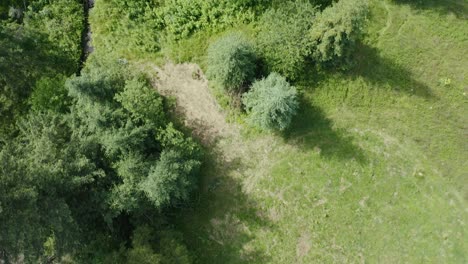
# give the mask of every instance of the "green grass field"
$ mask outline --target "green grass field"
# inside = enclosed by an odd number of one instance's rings
[[[226,139],[211,149],[198,199],[192,209],[184,209],[174,217],[198,263],[466,263],[468,248],[467,220],[468,126],[468,59],[468,3],[464,0],[424,1],[408,4],[404,1],[386,1],[372,0],[369,31],[355,56],[356,66],[349,72],[310,77],[298,84],[303,97],[301,110],[290,130],[281,135],[258,134],[243,125],[242,139]]]

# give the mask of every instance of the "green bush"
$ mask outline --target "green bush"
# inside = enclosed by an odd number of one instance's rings
[[[165,122],[165,116],[162,97],[157,93],[155,89],[150,87],[149,83],[143,78],[134,78],[134,79],[127,81],[123,92],[122,92],[116,96],[116,100],[120,102],[125,109],[128,110],[135,119],[145,121],[155,125],[156,126],[162,126]]]
[[[271,9],[262,16],[259,26],[259,33],[257,39],[257,46],[265,62],[269,72],[277,72],[291,79],[295,79],[303,70],[307,57],[310,53],[310,40],[308,37],[308,33],[311,28],[316,12],[316,7],[307,2],[288,2],[283,4],[277,9]]]
[[[73,0],[51,0],[49,1],[33,1],[25,14],[24,23],[25,27],[32,29],[45,34],[50,42],[54,44],[57,48],[56,52],[58,52],[69,58],[73,63],[73,67],[70,67],[73,73],[79,68],[81,53],[81,38],[84,27],[84,16],[83,7],[81,1]]]
[[[247,84],[253,80],[255,76],[256,66],[256,59],[254,51],[251,45],[241,33],[234,33],[223,37],[211,45],[208,50],[207,73],[208,78],[220,83],[228,92],[238,91],[243,85]]]
[[[361,36],[368,11],[368,4],[366,0],[342,0],[325,9],[316,18],[309,35],[311,43],[311,53],[314,60],[320,65],[346,65],[347,60],[352,52],[356,42]]]
[[[267,78],[255,82],[248,93],[243,96],[243,102],[249,115],[249,119],[252,124],[264,130],[284,130],[290,125],[292,118],[296,113],[299,106],[297,98],[297,90],[287,82],[286,79],[277,73],[271,73]]]
[[[214,31],[218,31],[237,24],[246,23],[255,20],[255,15],[258,9],[262,9],[266,5],[267,0],[167,0],[163,10],[164,16],[164,25],[166,30],[170,37],[177,39],[185,38],[198,31],[208,29]]]
[[[156,165],[151,170],[146,180],[140,183],[140,187],[154,206],[159,207],[168,206],[175,202],[186,201],[188,198],[191,191],[195,188],[196,176],[201,164],[198,160],[192,159],[179,150],[172,150],[163,151],[159,160]]]

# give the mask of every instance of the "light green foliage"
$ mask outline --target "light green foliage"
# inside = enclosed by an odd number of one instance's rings
[[[19,0],[4,0],[0,2],[0,19],[2,19],[7,17],[11,17],[9,14],[11,9],[14,9],[19,11],[22,8],[26,8],[24,5],[25,1]]]
[[[41,0],[32,2],[25,14],[24,22],[25,27],[42,33],[47,36],[48,40],[56,46],[56,50],[51,51],[71,59],[72,64],[68,66],[71,72],[77,71],[80,63],[81,49],[81,38],[84,27],[84,17],[82,1],[78,0],[51,0],[49,1]]]
[[[249,115],[250,122],[261,129],[270,130],[285,130],[290,125],[292,118],[296,113],[299,107],[296,89],[288,83],[284,77],[276,73],[272,73],[266,78],[255,82],[252,86],[250,91],[244,95],[243,102]]]
[[[135,78],[126,82],[123,92],[119,93],[116,97],[116,100],[120,102],[125,109],[130,112],[134,119],[139,120],[153,124],[156,126],[160,126],[165,123],[165,115],[163,109],[163,101],[161,96],[156,92],[154,88],[151,88],[149,82],[142,77],[138,78]]]
[[[196,169],[199,165],[198,156],[194,156],[196,147],[193,142],[185,140],[183,134],[175,130],[171,124],[167,129],[158,129],[167,125],[161,98],[154,89],[150,88],[148,82],[141,77],[125,80],[121,74],[126,70],[125,66],[111,62],[97,62],[89,65],[90,69],[83,72],[82,76],[69,80],[68,84],[70,93],[76,100],[76,105],[72,109],[72,115],[78,127],[74,128],[75,132],[89,134],[101,145],[105,156],[109,161],[122,182],[115,185],[110,198],[110,203],[116,212],[131,211],[137,207],[140,188],[138,183],[151,181],[151,184],[145,184],[145,194],[153,199],[157,208],[170,204],[171,199],[175,198],[179,201],[187,198],[195,179]],[[156,140],[161,137],[165,140],[160,142],[163,147],[161,155],[158,161],[159,144]],[[169,147],[174,150],[166,153]]]
[[[138,208],[142,196],[138,191],[138,183],[147,177],[151,163],[144,160],[144,157],[140,154],[130,153],[125,157],[115,162],[113,166],[122,181],[120,184],[114,186],[111,191],[109,201],[111,208],[117,212],[132,211]]]
[[[248,40],[240,33],[232,33],[221,38],[211,45],[208,50],[208,57],[207,62],[208,66],[207,73],[208,78],[212,79],[222,85],[227,91],[232,92],[238,91],[242,86],[250,83],[254,79],[256,72],[256,58],[252,47]]]
[[[202,157],[202,152],[199,144],[198,144],[191,138],[186,136],[180,131],[176,129],[172,123],[170,123],[163,129],[159,129],[158,133],[156,137],[161,144],[164,148],[172,149],[176,149],[180,151],[183,151],[186,155],[194,157]]]
[[[259,33],[256,39],[258,48],[264,59],[268,70],[277,72],[291,79],[297,78],[303,71],[307,59],[310,54],[310,40],[308,33],[312,26],[317,12],[316,7],[308,2],[302,1],[297,2],[288,2],[283,4],[278,8],[270,9],[263,15],[259,24]]]
[[[149,54],[160,50],[160,33],[163,21],[159,11],[161,0],[144,0],[136,1],[114,0],[97,0],[88,19],[92,25],[93,39],[92,44],[97,52],[112,53],[126,57],[130,56],[137,57]]]
[[[185,38],[195,32],[205,29],[218,31],[237,24],[246,23],[253,21],[257,10],[262,9],[265,1],[259,0],[238,0],[234,1],[230,0],[166,0],[163,10],[164,14],[164,23],[165,29],[171,37],[176,39]]]
[[[356,43],[362,35],[368,12],[368,0],[340,0],[317,15],[309,35],[311,46],[310,46],[313,59],[320,65],[324,65],[331,64],[340,67],[344,67],[343,63],[347,61],[350,55],[354,50]]]
[[[54,78],[44,77],[37,81],[34,89],[31,95],[30,100],[31,108],[35,111],[45,111],[49,110],[57,112],[64,112],[68,109],[71,104],[71,100],[68,96],[68,93],[65,87],[65,76],[58,76]]]

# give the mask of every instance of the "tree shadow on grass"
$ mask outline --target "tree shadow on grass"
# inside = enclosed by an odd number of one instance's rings
[[[296,145],[306,150],[314,150],[324,157],[348,160],[355,160],[361,163],[366,163],[366,158],[362,149],[353,143],[353,138],[343,129],[334,129],[332,120],[326,117],[322,110],[315,106],[313,106],[307,98],[302,98],[300,109],[291,126],[287,131],[283,133],[283,137],[288,143]]]
[[[349,71],[345,73],[346,77],[353,79],[358,77],[362,77],[367,81],[371,83],[376,87],[381,89],[388,88],[397,92],[401,92],[425,98],[430,99],[435,97],[428,86],[413,78],[412,73],[397,63],[387,58],[383,57],[377,49],[366,44],[358,43],[357,47],[352,59],[356,63]]]
[[[444,15],[453,14],[458,18],[464,19],[468,19],[468,2],[461,0],[392,0],[396,3],[401,4],[405,4],[409,5],[413,8],[417,9],[428,10],[426,9],[434,10]]]
[[[232,177],[232,171],[243,175],[248,168],[240,158],[229,158],[214,148],[208,148],[202,170],[203,174],[200,180],[199,188],[190,206],[180,211],[175,220],[179,230],[183,232],[188,247],[195,259],[195,263],[267,263],[271,259],[262,251],[248,245],[255,237],[253,230],[261,228],[273,227],[262,208],[246,194],[239,179]]]
[[[293,121],[291,126],[283,135],[286,141],[308,150],[315,150],[325,157],[344,159],[354,159],[360,162],[366,162],[365,156],[361,148],[352,143],[353,139],[344,129],[334,129],[332,121],[326,117],[322,110],[310,103],[312,101],[306,98],[302,98],[300,111]],[[375,48],[362,43],[358,43],[354,54],[351,60],[355,63],[347,72],[334,72],[343,78],[353,80],[359,78],[363,79],[377,89],[387,89],[420,97],[430,100],[435,97],[428,86],[414,79],[411,72],[391,60],[380,55],[380,52]],[[305,74],[297,83],[297,85],[307,87],[316,87],[318,83],[325,81],[332,72],[332,70],[320,72],[314,72],[311,69],[311,73]]]

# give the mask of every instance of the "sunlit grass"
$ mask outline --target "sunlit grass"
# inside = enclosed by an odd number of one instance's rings
[[[466,141],[468,69],[466,54],[468,47],[468,22],[461,15],[468,11],[451,12],[453,1],[443,1],[438,6],[410,5],[400,2],[373,1],[369,32],[356,53],[357,64],[349,73],[336,73],[314,78],[314,83],[302,82],[298,84],[303,95],[302,109],[292,128],[283,135],[262,135],[247,132],[242,141],[233,140],[222,143],[208,160],[201,193],[193,211],[179,213],[178,226],[184,231],[188,244],[199,263],[466,263],[468,250],[466,228],[467,212],[466,195],[467,191],[468,149]],[[243,152],[246,157],[229,162],[217,161],[219,151],[229,152],[234,150]]]

